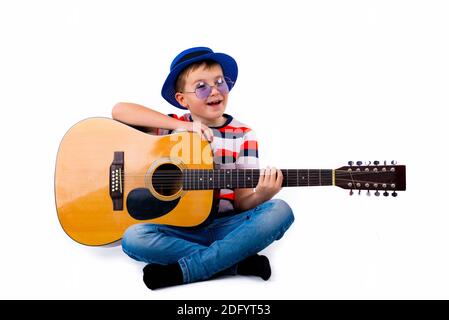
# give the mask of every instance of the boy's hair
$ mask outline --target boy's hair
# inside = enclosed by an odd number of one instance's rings
[[[179,75],[176,81],[175,87],[175,91],[178,92],[182,92],[184,89],[186,79],[188,74],[193,71],[197,70],[198,68],[203,67],[206,69],[210,69],[216,65],[220,66],[221,65],[217,62],[213,60],[208,59],[193,63],[185,68]]]

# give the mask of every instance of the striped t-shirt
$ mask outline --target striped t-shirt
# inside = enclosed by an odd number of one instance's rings
[[[223,126],[217,127],[210,127],[215,137],[211,143],[211,147],[214,157],[215,169],[246,169],[259,168],[258,151],[258,146],[256,137],[252,129],[237,120],[230,115],[224,114],[223,116],[227,119]],[[225,215],[234,212],[234,189],[221,189],[218,195],[219,199],[219,203],[218,214]],[[190,112],[180,116],[173,114],[169,114],[169,116],[179,120],[193,122]],[[164,135],[172,133],[171,130],[158,128],[157,135]]]

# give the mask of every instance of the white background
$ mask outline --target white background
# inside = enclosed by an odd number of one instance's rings
[[[69,298],[132,299],[449,299],[449,220],[447,180],[447,121],[449,73],[449,5],[443,1],[171,1],[0,1],[1,208],[0,235],[0,299],[65,299]],[[111,107],[118,101],[131,101],[152,107],[164,113],[178,112],[161,98],[160,90],[174,55],[191,46],[204,46],[232,55],[239,63],[239,79],[231,94],[227,112],[254,128],[258,136],[262,164],[286,168],[337,168],[352,160],[394,160],[407,165],[407,190],[396,198],[349,196],[347,190],[332,187],[314,188],[284,188],[277,196],[289,202],[295,212],[296,222],[281,240],[263,251],[271,260],[273,274],[268,282],[248,277],[232,277],[155,291],[148,290],[141,280],[143,264],[133,261],[123,254],[120,247],[96,248],[82,246],[69,239],[59,225],[54,204],[53,185],[55,159],[60,140],[70,126],[82,119],[93,116],[110,116]]]

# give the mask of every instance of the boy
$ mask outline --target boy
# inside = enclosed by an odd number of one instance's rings
[[[281,200],[270,200],[281,188],[283,176],[280,170],[266,168],[262,170],[256,189],[221,189],[219,196],[218,213],[212,222],[195,228],[185,228],[153,224],[139,224],[128,227],[122,239],[122,250],[133,259],[146,262],[143,279],[147,287],[152,289],[205,280],[222,275],[254,275],[266,280],[271,276],[271,270],[268,257],[256,254],[275,240],[279,240],[295,219],[289,205]],[[185,130],[197,132],[211,142],[216,168],[258,168],[257,142],[251,129],[225,113],[229,92],[236,82],[238,70],[236,61],[228,55],[214,52],[207,47],[196,47],[185,50],[175,57],[170,67],[170,72],[162,88],[162,95],[170,104],[190,112],[180,117],[173,115],[165,115],[140,105],[129,103],[117,103],[112,110],[112,118],[130,125],[148,128],[149,132],[155,134],[167,134],[175,130]]]

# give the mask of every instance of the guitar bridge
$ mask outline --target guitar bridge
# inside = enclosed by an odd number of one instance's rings
[[[112,164],[111,162],[109,177],[109,191],[111,199],[113,203],[113,211],[119,211],[123,210],[123,204],[124,182],[124,152],[120,151],[116,151],[114,154],[114,158]]]

